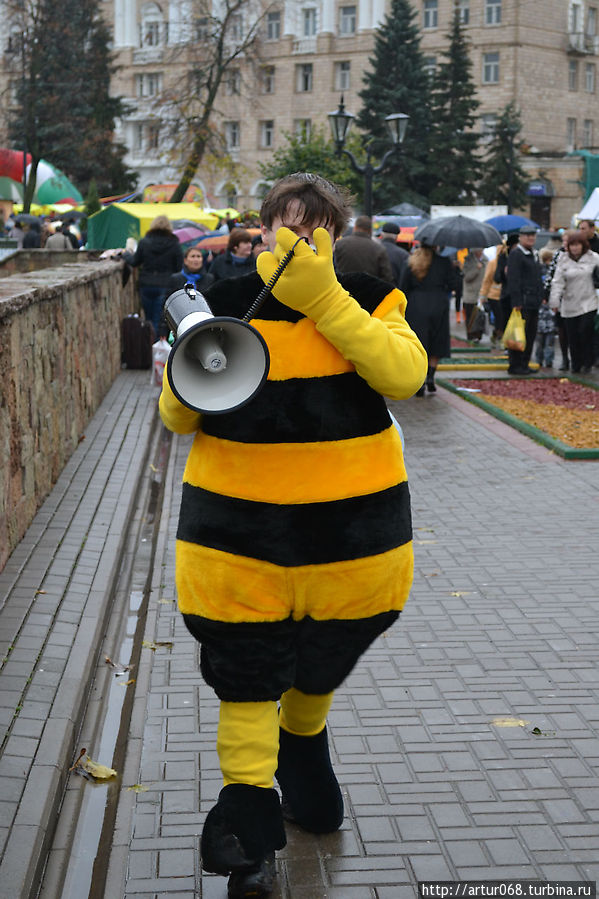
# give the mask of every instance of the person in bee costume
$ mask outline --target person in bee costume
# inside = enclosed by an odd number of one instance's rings
[[[428,357],[405,319],[406,297],[386,282],[357,271],[337,278],[333,265],[333,242],[346,228],[350,212],[347,193],[315,174],[295,173],[275,183],[261,208],[262,236],[269,249],[257,257],[257,272],[215,284],[205,295],[214,315],[242,318],[287,251],[303,237],[269,297],[251,323],[265,338],[270,354],[270,371],[263,389],[243,407],[227,413],[202,416],[178,402],[165,377],[159,408],[166,427],[180,434],[196,433],[186,466],[177,539],[176,577],[179,607],[188,628],[201,645],[201,673],[221,700],[217,747],[224,785],[204,824],[201,845],[203,869],[229,877],[229,897],[262,896],[273,890],[276,850],[285,846],[284,817],[313,833],[334,832],[343,822],[343,800],[329,757],[326,721],[333,695],[372,641],[395,621],[408,596],[414,572],[410,504],[401,438],[388,413],[384,396],[397,400],[411,397],[425,381]]]

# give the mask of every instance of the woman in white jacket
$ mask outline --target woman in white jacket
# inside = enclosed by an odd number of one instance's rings
[[[549,301],[552,308],[558,309],[565,323],[570,349],[572,372],[580,372],[586,374],[591,371],[593,360],[594,319],[598,308],[598,301],[593,274],[595,268],[599,266],[599,254],[590,250],[588,242],[580,231],[571,231],[567,237],[566,252],[561,254],[551,285]]]

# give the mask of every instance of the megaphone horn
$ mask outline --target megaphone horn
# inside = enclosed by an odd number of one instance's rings
[[[243,406],[261,389],[269,370],[269,355],[267,346],[261,334],[247,322],[231,317],[215,317],[203,295],[189,284],[167,297],[164,308],[165,319],[176,337],[167,361],[167,376],[170,387],[180,402],[194,411],[211,414],[228,412]]]

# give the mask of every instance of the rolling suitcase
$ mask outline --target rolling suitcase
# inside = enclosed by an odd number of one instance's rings
[[[155,341],[154,329],[152,323],[141,319],[138,315],[131,314],[122,320],[122,366],[131,369],[150,369],[152,365],[152,346]]]

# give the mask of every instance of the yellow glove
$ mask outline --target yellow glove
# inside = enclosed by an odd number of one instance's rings
[[[336,305],[344,306],[351,297],[338,281],[333,265],[333,249],[329,233],[323,228],[316,228],[313,235],[316,248],[316,254],[305,241],[300,241],[295,248],[293,257],[274,287],[272,292],[277,299],[289,307],[302,313],[316,322]],[[264,252],[257,257],[257,270],[263,281],[267,284],[284,255],[297,243],[297,235],[285,226],[277,230],[277,242],[274,253]]]

